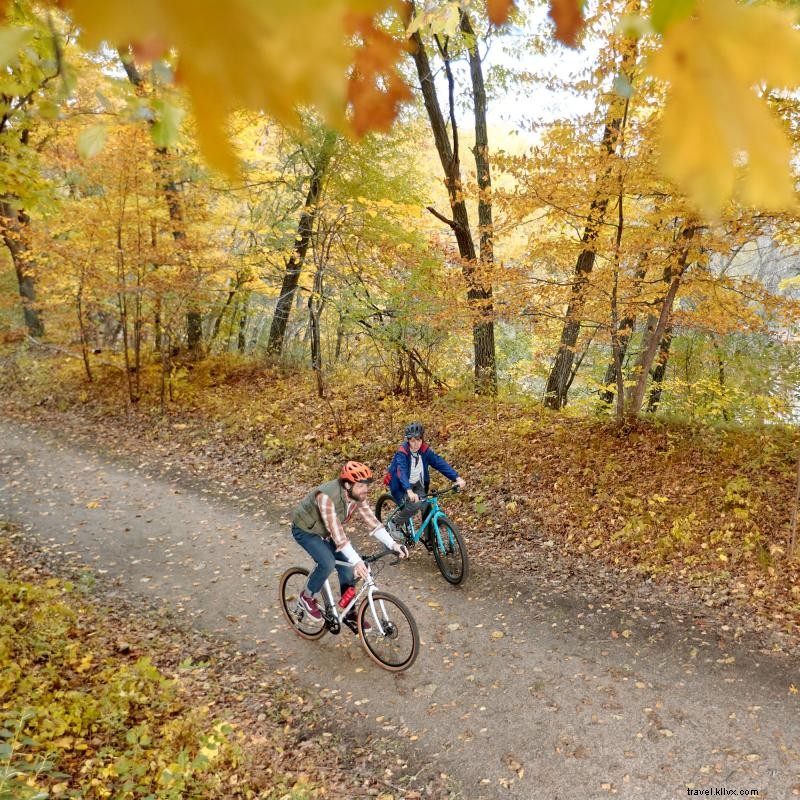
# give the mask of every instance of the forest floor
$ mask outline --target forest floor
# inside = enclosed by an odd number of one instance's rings
[[[686,797],[686,786],[760,787],[763,796],[784,797],[800,793],[796,743],[798,702],[796,566],[785,558],[787,503],[792,499],[793,444],[789,432],[643,426],[622,433],[611,424],[545,415],[535,409],[449,398],[414,406],[359,390],[358,402],[337,397],[319,403],[301,377],[208,365],[198,368],[180,400],[162,417],[151,400],[128,410],[109,382],[101,389],[28,377],[4,394],[2,436],[2,511],[57,561],[67,553],[100,570],[127,591],[150,598],[169,613],[291,673],[352,735],[393,736],[420,750],[420,767],[458,780],[464,797]],[[303,559],[288,534],[288,512],[307,487],[331,474],[344,456],[387,463],[404,422],[413,416],[428,420],[432,442],[467,478],[469,492],[447,506],[466,534],[475,573],[461,590],[446,586],[424,552],[390,576],[389,587],[411,603],[425,642],[419,662],[406,675],[377,674],[350,636],[309,644],[290,637],[273,602],[281,569]]]

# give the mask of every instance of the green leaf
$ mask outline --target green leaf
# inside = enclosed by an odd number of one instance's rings
[[[168,102],[159,100],[154,103],[154,108],[156,112],[156,120],[152,127],[151,134],[156,146],[167,148],[172,147],[178,142],[180,125],[185,113],[183,109]]]
[[[16,59],[20,49],[34,33],[30,28],[4,27],[0,29],[0,67],[4,67]]]
[[[90,158],[98,154],[104,147],[107,135],[107,126],[104,124],[96,124],[85,129],[78,135],[77,147],[79,155],[84,158]]]
[[[691,14],[696,4],[696,0],[653,0],[651,15],[651,24],[654,30],[659,33],[663,33],[670,25],[683,19]]]

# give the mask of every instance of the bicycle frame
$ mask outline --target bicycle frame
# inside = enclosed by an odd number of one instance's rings
[[[415,544],[419,541],[427,527],[431,525],[436,538],[436,545],[442,549],[444,545],[438,523],[438,519],[445,515],[439,506],[438,494],[434,494],[429,498],[425,498],[430,507],[429,512],[418,528],[414,525],[413,518],[410,518],[407,523],[410,527],[412,534],[412,540]],[[390,518],[394,517],[406,503],[404,501],[403,505],[397,507]]]
[[[367,599],[374,622],[380,635],[386,635],[373,599],[373,594],[376,587],[371,571],[361,587],[355,594],[345,608],[341,608],[335,600],[329,578],[323,584],[322,590],[325,600],[325,612],[326,624],[334,622],[340,627],[348,613],[356,607],[365,592],[367,593]],[[335,564],[339,566],[352,566],[348,562],[336,560]]]

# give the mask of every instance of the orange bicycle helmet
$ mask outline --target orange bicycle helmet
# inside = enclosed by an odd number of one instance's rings
[[[339,478],[353,483],[362,482],[371,482],[373,478],[373,473],[369,467],[362,463],[354,461],[348,461],[342,468],[339,474]]]

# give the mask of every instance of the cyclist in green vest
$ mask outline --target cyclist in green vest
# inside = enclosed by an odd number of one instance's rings
[[[309,576],[306,587],[300,594],[299,603],[314,620],[322,620],[322,614],[315,597],[334,568],[337,572],[342,594],[355,583],[354,575],[363,580],[368,576],[368,569],[342,529],[356,510],[375,538],[402,558],[408,557],[408,550],[393,540],[366,502],[373,475],[369,466],[350,460],[341,469],[338,478],[322,484],[311,490],[296,508],[292,518],[292,533],[296,541],[318,565]],[[345,620],[355,622],[355,609],[351,609]],[[349,567],[335,565],[336,560],[349,562]]]

